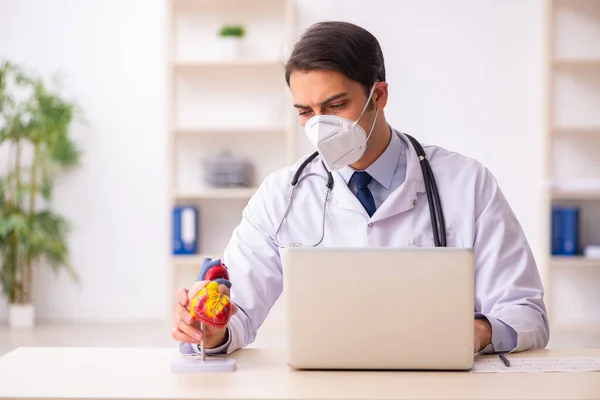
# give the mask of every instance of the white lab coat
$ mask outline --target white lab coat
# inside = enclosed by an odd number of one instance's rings
[[[465,247],[474,249],[476,265],[475,312],[495,318],[511,326],[518,333],[516,351],[545,347],[550,337],[540,277],[524,234],[492,174],[478,162],[436,146],[424,146],[439,189],[447,230],[447,246],[452,247]],[[253,342],[259,328],[282,291],[282,269],[277,246],[273,239],[288,199],[291,179],[303,159],[294,165],[271,174],[263,183],[244,209],[242,221],[235,230],[224,254],[224,261],[228,267],[232,284],[232,300],[242,308],[230,321],[230,344],[223,350],[230,353]],[[334,173],[335,184],[327,208],[324,239],[319,246],[355,246],[388,247],[434,246],[429,209],[422,173],[414,148],[403,134],[396,132],[408,143],[406,179],[402,185],[386,199],[371,218],[338,174]],[[320,237],[325,180],[312,176],[302,181],[295,193],[291,208],[279,236],[281,243],[300,242],[304,244],[314,244]],[[324,168],[318,158],[306,167],[304,174],[314,172],[326,177]]]

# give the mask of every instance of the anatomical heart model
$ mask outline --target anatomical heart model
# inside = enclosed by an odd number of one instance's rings
[[[198,276],[198,281],[211,281],[191,300],[190,311],[191,316],[210,326],[218,328],[222,328],[226,326],[231,316],[232,306],[229,296],[231,286],[226,266],[219,259],[213,260],[207,258],[204,261],[200,272]]]
[[[213,260],[208,258],[203,261],[197,281],[210,281],[190,301],[190,315],[196,320],[200,321],[200,329],[203,335],[200,345],[199,354],[188,354],[178,357],[171,365],[171,371],[176,372],[231,372],[236,370],[237,366],[235,359],[228,357],[206,358],[205,338],[206,326],[221,328],[226,327],[232,314],[233,306],[229,296],[231,287],[227,267],[218,259]]]

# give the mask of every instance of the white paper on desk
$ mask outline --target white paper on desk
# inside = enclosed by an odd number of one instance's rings
[[[504,372],[508,373],[531,372],[581,372],[600,371],[600,357],[541,357],[537,358],[533,357],[524,358],[520,358],[516,356],[511,356],[507,354],[506,356],[510,363],[510,367],[506,367],[499,357],[494,357],[476,358],[473,367],[469,372],[478,373],[491,373]]]

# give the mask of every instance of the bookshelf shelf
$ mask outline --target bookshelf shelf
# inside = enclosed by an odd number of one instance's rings
[[[598,189],[589,190],[581,189],[551,189],[551,195],[552,199],[561,200],[600,200],[600,188]]]
[[[551,331],[554,331],[566,333],[581,333],[596,334],[600,334],[600,322],[594,323],[565,322],[558,324],[553,324]]]
[[[228,11],[243,6],[247,6],[248,2],[245,0],[222,0],[218,1],[206,0],[171,0],[173,9],[179,11],[188,11],[201,9],[202,10],[210,9],[211,12],[216,9],[220,9],[224,11]],[[290,0],[254,0],[251,4],[252,7],[259,7],[260,5],[281,4],[285,4]]]
[[[202,263],[205,258],[209,258],[214,259],[220,257],[215,253],[205,253],[201,254],[194,255],[186,256],[188,255],[174,256],[172,258],[172,264],[176,266],[191,267],[201,267]]]
[[[581,58],[566,58],[562,59],[557,59],[552,62],[555,67],[593,67],[595,68],[600,67],[600,59],[591,58],[587,59]]]
[[[175,133],[178,135],[210,135],[214,136],[223,135],[250,135],[273,134],[285,134],[287,128],[282,126],[269,126],[259,127],[249,126],[247,127],[202,127],[198,128],[184,127],[175,129]]]
[[[596,127],[592,126],[586,127],[571,127],[566,126],[562,127],[554,127],[554,134],[561,137],[570,137],[577,138],[575,137],[590,138],[600,138],[600,126]]]
[[[557,268],[600,268],[600,259],[596,259],[579,256],[553,256],[551,259],[551,263],[552,267]]]
[[[188,72],[196,72],[201,73],[208,69],[233,68],[254,68],[258,71],[263,68],[283,68],[281,61],[274,59],[262,59],[258,58],[256,59],[246,58],[248,59],[214,60],[186,61],[176,61],[173,66],[175,71]],[[269,69],[264,71],[267,73],[271,73],[273,72]]]
[[[177,200],[183,201],[190,200],[215,199],[248,199],[256,192],[257,188],[212,188],[203,190],[195,192],[178,193],[176,196]]]

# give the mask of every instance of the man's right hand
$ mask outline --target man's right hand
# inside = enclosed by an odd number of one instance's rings
[[[191,301],[198,293],[210,281],[201,281],[195,283],[190,290],[183,288],[176,291],[177,301],[174,306],[174,313],[175,321],[172,333],[173,338],[182,342],[196,344],[200,344],[202,337],[202,333],[200,329],[200,321],[193,318],[190,314],[189,306]],[[227,339],[227,328],[216,328],[205,324],[205,335],[206,333],[205,344],[206,348],[216,348],[226,343]],[[219,291],[224,292],[229,296],[229,291],[224,285],[220,285]],[[232,316],[237,312],[237,308],[232,302]]]

